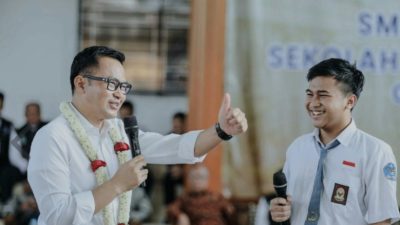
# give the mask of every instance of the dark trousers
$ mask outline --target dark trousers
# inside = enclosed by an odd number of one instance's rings
[[[19,181],[20,181],[22,176],[20,172],[17,168],[13,166],[8,164],[9,165],[1,165],[0,168],[0,202],[4,204],[9,200],[12,195],[12,191],[15,184]]]

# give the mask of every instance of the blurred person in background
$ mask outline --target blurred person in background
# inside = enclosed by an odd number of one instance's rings
[[[219,193],[214,193],[208,190],[209,172],[205,166],[201,164],[197,164],[193,166],[189,166],[187,177],[187,190],[172,203],[168,206],[168,210],[167,212],[170,223],[171,222],[175,225],[223,225],[232,224],[231,218],[234,212],[234,208],[232,204]]]
[[[125,101],[121,106],[120,110],[119,111],[119,116],[120,118],[124,118],[132,116],[135,114],[135,109],[134,105],[131,101],[125,100]]]
[[[167,205],[176,200],[176,198],[182,194],[184,186],[184,165],[182,164],[177,164],[175,165],[168,165],[166,169],[166,173],[163,181],[164,183],[164,201],[166,205]]]
[[[27,180],[24,180],[14,186],[12,197],[4,207],[3,212],[9,218],[7,223],[13,224],[14,223],[18,225],[29,225],[37,221],[39,215],[39,211],[33,194],[29,184]]]
[[[132,192],[131,208],[130,215],[130,220],[129,224],[132,225],[139,225],[147,221],[151,214],[153,210],[152,204],[148,196],[144,190],[143,188],[139,187],[135,188]]]
[[[177,112],[173,115],[172,122],[172,129],[170,133],[180,134],[184,134],[187,130],[187,117],[186,113],[182,112]]]
[[[167,165],[166,172],[164,176],[163,182],[164,190],[164,201],[166,205],[167,205],[176,200],[177,197],[181,195],[183,191],[184,175],[184,165],[180,164],[174,165]],[[172,118],[172,129],[170,133],[178,134],[182,134],[186,132],[186,119],[187,115],[183,112],[176,112]]]
[[[6,204],[10,198],[12,194],[12,190],[15,183],[22,179],[22,174],[26,173],[27,165],[27,160],[22,157],[21,151],[22,151],[18,137],[12,122],[6,119],[2,115],[2,111],[4,103],[5,98],[4,94],[0,92],[0,210],[2,205]]]
[[[18,129],[17,130],[18,136],[19,136],[22,148],[22,156],[26,159],[28,160],[31,146],[33,139],[37,131],[42,127],[48,123],[41,120],[41,109],[39,104],[35,102],[31,102],[26,105],[25,110],[25,114],[26,122],[23,126]]]

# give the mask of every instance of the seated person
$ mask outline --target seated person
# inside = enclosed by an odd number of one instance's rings
[[[22,152],[21,153],[23,157],[27,160],[29,159],[29,155],[32,142],[35,135],[40,128],[47,124],[47,122],[42,121],[41,114],[41,108],[39,104],[40,103],[33,102],[29,103],[25,106],[25,113],[26,123],[21,127],[17,130],[18,135],[21,141]]]
[[[184,194],[171,204],[168,207],[168,218],[173,224],[180,225],[222,225],[229,224],[228,222],[234,211],[232,204],[219,193],[213,193],[207,190],[208,188],[208,183],[209,173],[207,169],[204,165],[198,164],[189,168],[187,179],[187,189]]]
[[[170,204],[171,203],[177,199],[182,194],[184,186],[184,165],[182,164],[176,164],[174,165],[167,165],[167,170],[165,175],[163,179],[164,191],[164,201],[166,205]]]
[[[13,189],[13,193],[11,198],[3,208],[3,215],[5,215],[5,224],[8,225],[14,224],[23,225],[29,225],[37,221],[39,214],[38,207],[29,184],[27,180],[25,180],[16,184]]]
[[[145,191],[142,187],[138,187],[134,189],[133,188],[132,195],[131,205],[130,216],[130,225],[137,225],[141,224],[149,217],[152,212],[153,208],[152,207],[151,202]]]
[[[119,116],[120,118],[124,118],[132,116],[135,114],[135,108],[133,103],[128,100],[125,100],[121,106],[121,107],[119,111]]]

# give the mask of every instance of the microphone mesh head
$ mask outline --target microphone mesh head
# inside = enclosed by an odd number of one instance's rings
[[[135,116],[133,116],[129,117],[123,118],[123,121],[125,128],[128,128],[137,126],[137,120]]]
[[[281,171],[277,172],[273,175],[273,182],[274,186],[281,186],[287,184],[286,178],[285,174]]]
[[[273,175],[273,181],[274,187],[278,197],[282,197],[285,198],[287,197],[286,192],[287,187],[287,183],[285,174],[281,171],[279,171]]]

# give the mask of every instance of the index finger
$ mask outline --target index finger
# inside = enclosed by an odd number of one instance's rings
[[[144,161],[144,156],[143,155],[139,155],[135,157],[131,160],[136,162],[143,161]]]

